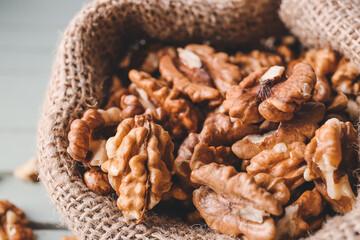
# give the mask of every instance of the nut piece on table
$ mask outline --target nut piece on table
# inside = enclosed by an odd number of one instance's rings
[[[315,85],[316,81],[316,76],[312,67],[308,64],[302,63],[298,63],[294,68],[292,73],[287,80],[279,83],[272,87],[271,91],[268,97],[259,106],[259,113],[266,119],[273,122],[277,122],[289,120],[293,117],[293,113],[299,110],[302,104],[310,99],[312,95],[312,91]],[[269,71],[272,69],[270,67]]]
[[[70,236],[72,237],[66,236],[64,236],[60,239],[63,240],[77,240],[77,237],[74,235]]]
[[[302,236],[309,232],[320,228],[325,218],[323,213],[324,207],[326,203],[317,190],[313,189],[312,191],[307,191],[302,194],[295,202],[285,208],[285,215],[281,218],[277,224],[276,236],[275,240],[294,238]]]
[[[305,159],[307,162],[307,167],[304,173],[304,177],[306,181],[321,180],[326,184],[326,192],[329,198],[349,205],[343,207],[343,209],[351,210],[352,206],[355,201],[355,196],[351,187],[349,179],[351,176],[351,171],[355,169],[357,161],[357,154],[356,150],[357,142],[357,133],[356,131],[350,122],[342,123],[336,117],[325,122],[315,133],[315,135],[307,146],[305,152]],[[339,208],[335,208],[334,210],[339,210]],[[326,194],[324,197],[327,198]]]
[[[241,235],[245,235],[247,238],[255,240],[269,240],[274,239],[276,230],[274,220],[262,211],[252,207],[245,202],[237,199],[232,199],[217,193],[208,187],[202,185],[200,188],[195,190],[193,194],[193,200],[194,204],[210,228],[217,232],[227,234],[235,237]]]
[[[138,88],[140,88],[145,91],[148,97],[153,104],[157,107],[162,107],[168,112],[169,116],[170,123],[172,127],[171,134],[176,138],[182,137],[185,133],[192,132],[196,132],[198,125],[198,114],[195,110],[194,106],[188,101],[180,97],[180,92],[176,89],[170,89],[165,81],[158,80],[152,77],[145,72],[140,72],[136,70],[131,70],[129,73],[129,77],[132,82],[136,84]]]
[[[245,170],[251,175],[257,175],[261,173],[265,173],[277,178],[282,178],[286,186],[291,190],[293,190],[305,182],[303,175],[306,167],[306,163],[304,159],[304,153],[306,145],[301,142],[294,142],[294,143],[287,145],[283,143],[279,143],[275,145],[273,149],[269,150],[265,150],[261,152],[255,156],[250,160],[250,164]]]
[[[159,65],[159,70],[163,78],[169,82],[173,84],[173,88],[177,89],[177,90],[186,95],[195,103],[206,102],[208,103],[209,107],[214,107],[222,103],[222,96],[218,90],[206,84],[202,84],[201,82],[196,82],[196,76],[193,76],[191,79],[183,74],[180,70],[177,69],[173,61],[170,56],[165,56],[161,58]],[[190,50],[183,49],[182,52],[188,52],[197,57],[201,64],[200,58]],[[193,63],[193,69],[198,69],[200,68],[197,63]],[[194,81],[191,80],[194,79]]]
[[[8,201],[3,199],[0,203],[0,239],[8,240],[32,240],[34,237],[32,229],[28,227],[27,228],[28,222],[25,217],[25,213],[20,209]]]
[[[239,67],[231,63],[228,54],[221,52],[215,52],[214,48],[206,45],[190,44],[185,47],[185,50],[189,50],[198,55],[208,71],[214,84],[223,96],[229,88],[234,85],[238,84],[242,78]]]
[[[351,63],[350,60],[343,57],[340,61],[335,72],[331,78],[331,81],[333,89],[337,91],[342,92],[346,94],[352,94],[357,95],[359,92],[360,88],[359,77],[360,73],[353,63]]]
[[[85,166],[89,165],[94,166],[100,166],[103,162],[107,160],[105,149],[105,140],[94,140],[93,135],[94,131],[100,128],[108,126],[114,126],[118,124],[121,120],[120,115],[121,109],[114,107],[106,110],[98,109],[90,109],[86,111],[81,119],[77,119],[72,122],[70,126],[70,131],[68,134],[69,145],[67,151],[72,158],[77,161],[82,162]]]
[[[84,175],[84,180],[88,188],[97,194],[106,195],[112,192],[113,190],[109,182],[107,174],[105,173],[100,170],[95,169],[91,169],[91,170],[86,171]]]
[[[268,68],[275,65],[282,65],[283,63],[281,57],[275,54],[264,52],[262,52],[258,50],[254,50],[249,53],[245,54],[241,52],[236,52],[235,56],[230,57],[231,64],[232,63],[238,65],[240,69],[241,75],[243,78],[249,75],[254,72],[259,70],[263,68]]]
[[[322,103],[310,102],[309,103],[305,103],[300,111],[295,113],[295,117],[291,121],[281,122],[277,130],[266,133],[262,135],[249,135],[238,141],[232,145],[232,151],[241,159],[250,159],[259,153],[264,150],[271,149],[278,143],[284,143],[287,145],[296,142],[305,142],[313,137],[318,126],[317,123],[323,119],[325,112],[325,107]]]
[[[27,161],[27,162],[16,169],[13,174],[15,178],[16,178],[27,181],[33,182],[37,182],[38,180],[38,162],[36,157],[34,157]]]
[[[170,139],[169,134],[159,125],[152,122],[150,115],[139,115],[134,118],[127,118],[119,124],[116,135],[108,140],[107,145],[109,160],[102,164],[101,169],[108,174],[109,182],[119,196],[117,204],[125,217],[131,218],[135,218],[140,222],[143,218],[145,212],[153,208],[161,199],[162,194],[168,191],[172,185],[170,171],[173,167],[173,153],[174,146]]]
[[[261,187],[265,189],[269,192],[274,194],[275,199],[276,199],[283,205],[285,205],[290,199],[290,191],[288,187],[286,185],[284,181],[284,178],[278,177],[274,177],[273,175],[266,173],[259,173],[254,176],[254,178],[255,182]]]
[[[278,216],[282,214],[282,207],[279,201],[270,193],[263,188],[257,185],[253,177],[244,172],[237,172],[234,167],[221,165],[214,163],[209,163],[211,164],[204,165],[197,169],[191,172],[191,181],[194,183],[207,186],[214,190],[217,194],[224,195],[232,199],[242,201],[259,210]]]

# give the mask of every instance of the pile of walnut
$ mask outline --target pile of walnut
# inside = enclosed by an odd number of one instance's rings
[[[190,44],[182,48],[178,48],[156,44],[130,51],[119,65],[124,75],[113,79],[106,105],[101,109],[86,110],[81,118],[73,121],[70,128],[68,152],[76,161],[81,162],[86,171],[83,176],[87,187],[99,194],[116,194],[118,207],[125,217],[142,220],[145,213],[160,202],[180,202],[189,210],[188,221],[204,220],[214,231],[234,236],[244,235],[247,239],[291,239],[303,236],[321,226],[327,214],[348,213],[354,204],[356,179],[353,173],[357,166],[357,133],[351,121],[358,119],[358,102],[357,95],[360,90],[359,72],[348,60],[327,49],[296,52],[291,38],[285,38],[273,53],[256,50],[246,54],[239,51],[231,56],[206,45]]]

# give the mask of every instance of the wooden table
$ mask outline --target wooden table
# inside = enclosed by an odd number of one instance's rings
[[[7,199],[25,211],[37,238],[35,239],[44,240],[60,239],[64,235],[72,235],[65,228],[49,200],[41,183],[33,184],[16,179],[11,175],[14,169],[35,155],[36,129],[41,107],[50,73],[51,67],[56,51],[56,46],[66,25],[88,0],[63,0],[59,1],[51,0],[34,0],[30,1],[22,0],[0,0],[0,117],[0,147],[2,155],[0,162],[0,199]]]

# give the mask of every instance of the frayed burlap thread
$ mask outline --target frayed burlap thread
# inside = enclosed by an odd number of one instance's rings
[[[75,16],[66,29],[59,45],[43,107],[38,129],[38,141],[39,175],[51,200],[67,226],[80,239],[213,239],[234,239],[228,236],[215,233],[204,225],[189,226],[177,219],[171,219],[149,212],[141,224],[135,224],[135,221],[124,218],[118,209],[114,198],[96,195],[87,188],[76,168],[76,164],[67,153],[67,135],[71,121],[81,116],[86,109],[101,106],[104,94],[104,83],[114,72],[119,61],[130,43],[142,38],[152,38],[162,41],[173,43],[197,42],[207,40],[214,45],[238,46],[247,43],[257,41],[261,38],[280,33],[283,29],[277,13],[280,0],[231,0],[227,1],[217,0],[145,0],[102,0],[91,3]],[[347,236],[345,231],[356,231],[357,227],[355,221],[359,222],[357,214],[353,211],[347,215],[331,219],[316,236],[324,236],[331,240],[338,228]],[[341,218],[342,223],[336,223]]]

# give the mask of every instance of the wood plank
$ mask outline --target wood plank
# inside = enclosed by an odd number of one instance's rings
[[[26,214],[29,221],[37,223],[47,224],[51,224],[60,225],[60,219],[54,208],[50,202],[46,195],[45,189],[41,183],[31,183],[16,179],[10,175],[0,175],[0,199],[6,199],[13,203],[23,210]]]
[[[70,236],[72,235],[70,231],[66,230],[34,230],[35,240],[59,240],[64,236]]]

